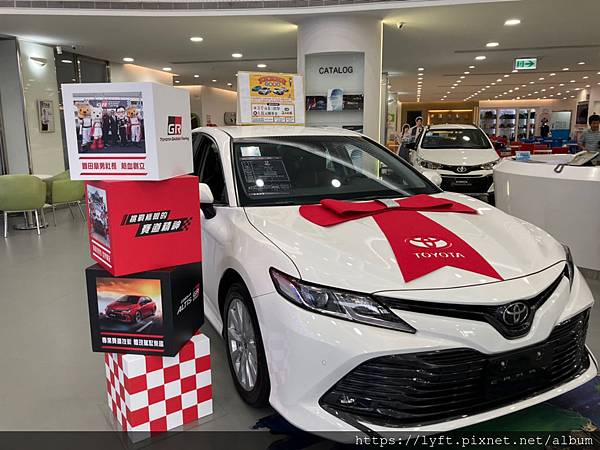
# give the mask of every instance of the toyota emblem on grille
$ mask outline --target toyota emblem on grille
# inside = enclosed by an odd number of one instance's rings
[[[505,324],[509,326],[515,326],[523,324],[528,318],[530,309],[528,305],[522,302],[516,302],[512,303],[505,307],[502,313],[502,319]]]
[[[407,242],[416,247],[422,248],[433,249],[440,249],[449,247],[451,244],[444,240],[434,237],[414,237],[407,240]]]
[[[456,168],[456,172],[460,173],[464,173],[468,171],[467,167],[464,166],[460,166]]]

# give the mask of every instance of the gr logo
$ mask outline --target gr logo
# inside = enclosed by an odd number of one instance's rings
[[[170,135],[181,135],[182,133],[182,116],[168,116],[168,125],[167,134]]]

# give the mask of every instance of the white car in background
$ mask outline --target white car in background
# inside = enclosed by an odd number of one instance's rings
[[[225,339],[231,373],[239,395],[252,406],[270,405],[295,426],[320,435],[341,431],[375,434],[386,432],[441,432],[481,422],[540,403],[582,385],[596,376],[598,365],[584,343],[593,296],[579,271],[574,266],[568,250],[545,232],[467,195],[444,192],[404,161],[369,139],[352,131],[322,128],[252,126],[195,129],[193,138],[195,173],[200,177],[205,314],[208,320]],[[307,219],[306,210],[315,211],[322,199],[347,200],[351,208],[375,207],[396,214],[399,203],[425,200],[445,204],[453,202],[470,207],[471,214],[407,210],[437,224],[447,234],[425,233],[417,229],[400,243],[429,263],[439,257],[440,267],[408,280],[376,216],[361,217],[328,227]],[[459,268],[461,244],[478,253],[496,276]],[[409,230],[410,220],[387,221],[393,230]],[[354,433],[333,435],[334,439],[354,439]]]
[[[493,192],[493,168],[500,160],[495,148],[485,133],[479,128],[473,125],[465,125],[446,124],[427,126],[413,145],[410,158],[412,164],[420,171],[437,171],[442,178],[441,188],[447,191],[458,192],[473,195],[489,194]]]

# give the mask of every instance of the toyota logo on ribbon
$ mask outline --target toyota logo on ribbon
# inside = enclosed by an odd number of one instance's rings
[[[416,247],[422,248],[433,249],[440,249],[449,247],[452,244],[450,244],[444,240],[434,237],[414,237],[406,241]]]
[[[468,171],[467,167],[464,166],[460,166],[456,168],[456,172],[460,173],[464,173]]]
[[[505,324],[509,326],[517,326],[523,324],[528,318],[530,309],[528,305],[523,302],[516,302],[512,303],[505,307],[502,313],[502,319]]]

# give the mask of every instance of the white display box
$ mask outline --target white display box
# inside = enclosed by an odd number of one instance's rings
[[[71,180],[162,180],[193,172],[193,162],[191,136],[190,100],[188,91],[155,83],[143,82],[139,83],[106,83],[62,84],[62,91]]]

